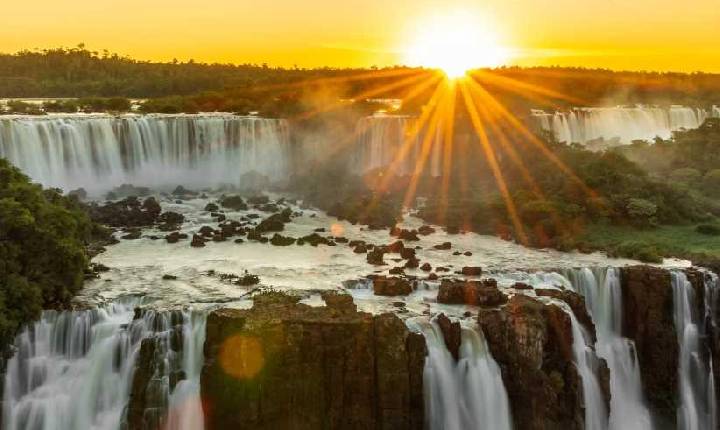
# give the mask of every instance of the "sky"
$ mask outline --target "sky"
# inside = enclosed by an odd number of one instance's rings
[[[353,67],[384,66],[407,63],[405,51],[411,42],[421,36],[429,19],[452,11],[475,18],[482,34],[487,34],[511,54],[506,60],[508,64],[577,66],[632,70],[663,70],[720,72],[720,0],[391,0],[43,0],[17,1],[3,0],[0,21],[0,52],[85,44],[89,49],[110,51],[144,60],[163,61],[192,59],[205,62],[266,63],[272,65],[309,67],[328,66]]]

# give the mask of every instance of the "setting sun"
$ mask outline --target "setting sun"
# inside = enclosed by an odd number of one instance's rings
[[[459,12],[442,16],[436,16],[418,25],[416,33],[405,52],[405,59],[409,65],[434,68],[442,70],[448,77],[455,78],[463,76],[470,69],[482,67],[492,67],[500,65],[509,59],[508,50],[501,45],[495,29],[480,18],[466,13]]]

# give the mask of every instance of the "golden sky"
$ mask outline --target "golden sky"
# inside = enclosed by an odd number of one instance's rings
[[[0,9],[0,52],[14,52],[21,49],[74,46],[83,41],[90,49],[105,49],[138,58],[152,60],[193,59],[203,61],[268,63],[272,65],[313,67],[318,66],[382,66],[404,62],[402,51],[413,37],[422,31],[422,22],[430,17],[453,10],[479,17],[482,28],[489,28],[513,55],[510,63],[525,65],[560,65],[636,69],[720,72],[720,0],[396,0],[40,0],[14,1],[6,0]]]

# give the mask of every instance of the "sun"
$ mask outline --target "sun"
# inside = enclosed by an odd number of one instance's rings
[[[411,66],[419,66],[440,69],[450,78],[457,78],[465,75],[467,71],[475,68],[500,66],[509,59],[509,51],[500,44],[497,32],[480,17],[466,12],[457,12],[435,17],[420,22],[413,31],[414,35],[405,49],[405,62]]]

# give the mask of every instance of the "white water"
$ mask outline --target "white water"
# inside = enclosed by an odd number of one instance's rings
[[[409,325],[420,330],[425,335],[428,351],[424,372],[424,384],[427,426],[431,430],[453,430],[476,429],[512,430],[512,422],[509,403],[499,367],[492,357],[484,339],[476,329],[462,326],[462,339],[457,363],[446,347],[442,332],[436,322],[429,323],[425,321],[408,321]]]
[[[425,131],[414,132],[418,119],[414,117],[399,115],[376,114],[359,120],[357,127],[358,138],[354,151],[352,164],[359,174],[370,170],[394,165],[394,171],[401,175],[414,173],[418,169],[424,172],[429,172],[433,176],[440,176],[442,169],[442,151],[440,127],[433,137],[427,140],[426,154],[422,162]],[[420,169],[423,162],[425,167]]]
[[[651,141],[657,137],[667,139],[671,137],[674,130],[698,128],[710,114],[703,109],[672,105],[668,108],[643,106],[629,107],[608,107],[576,108],[568,112],[547,113],[536,109],[532,113],[540,128],[552,132],[559,142],[585,144],[591,141],[601,139],[608,141],[617,140],[622,144],[629,144],[634,140],[642,140]]]
[[[183,330],[189,331],[192,336],[184,337],[182,369],[186,371],[189,379],[178,385],[171,396],[169,384],[170,363],[178,357],[170,347],[172,323],[170,314],[146,311],[141,318],[133,320],[137,300],[126,300],[92,310],[59,312],[45,310],[41,319],[19,335],[16,340],[17,351],[8,364],[4,390],[3,428],[7,430],[31,430],[118,429],[123,421],[131,389],[135,364],[143,339],[155,338],[164,363],[160,374],[155,374],[150,382],[156,392],[165,393],[164,406],[170,405],[182,418],[187,418],[192,427],[187,427],[171,422],[170,429],[190,428],[202,429],[202,421],[190,421],[199,411],[199,374],[197,370],[202,363],[202,355],[196,354],[204,339],[204,318],[182,313]],[[162,410],[146,410],[146,414],[165,414]],[[181,390],[184,403],[179,403]]]
[[[679,404],[677,412],[677,427],[682,430],[715,430],[717,426],[717,401],[715,397],[715,385],[709,353],[705,351],[701,341],[704,334],[705,317],[712,318],[712,315],[698,315],[696,304],[696,293],[684,272],[672,271],[672,283],[674,298],[674,316],[679,346],[679,362],[678,377]],[[713,293],[709,296],[715,299],[717,288],[717,278],[713,277],[706,281],[704,288],[708,292]],[[705,313],[715,305],[711,299],[705,308]]]
[[[640,430],[652,428],[651,418],[642,393],[641,376],[634,342],[622,336],[622,294],[620,282],[620,272],[617,268],[595,269],[584,268],[567,271],[567,275],[573,288],[585,298],[587,309],[595,325],[597,341],[595,346],[598,355],[606,360],[610,371],[611,396],[609,426],[610,429],[618,430],[630,428]]]
[[[33,179],[47,186],[60,187],[67,191],[82,187],[91,192],[105,191],[124,183],[154,187],[183,185],[188,186],[211,186],[228,183],[238,185],[245,173],[256,172],[276,181],[288,178],[290,169],[288,126],[284,120],[243,117],[227,114],[169,115],[83,115],[9,116],[0,118],[0,157],[5,157]]]
[[[568,311],[571,321],[573,340],[573,353],[577,370],[582,380],[585,417],[585,430],[604,430],[608,428],[608,414],[600,385],[597,377],[599,369],[599,361],[593,349],[590,345],[589,336],[571,311]]]

